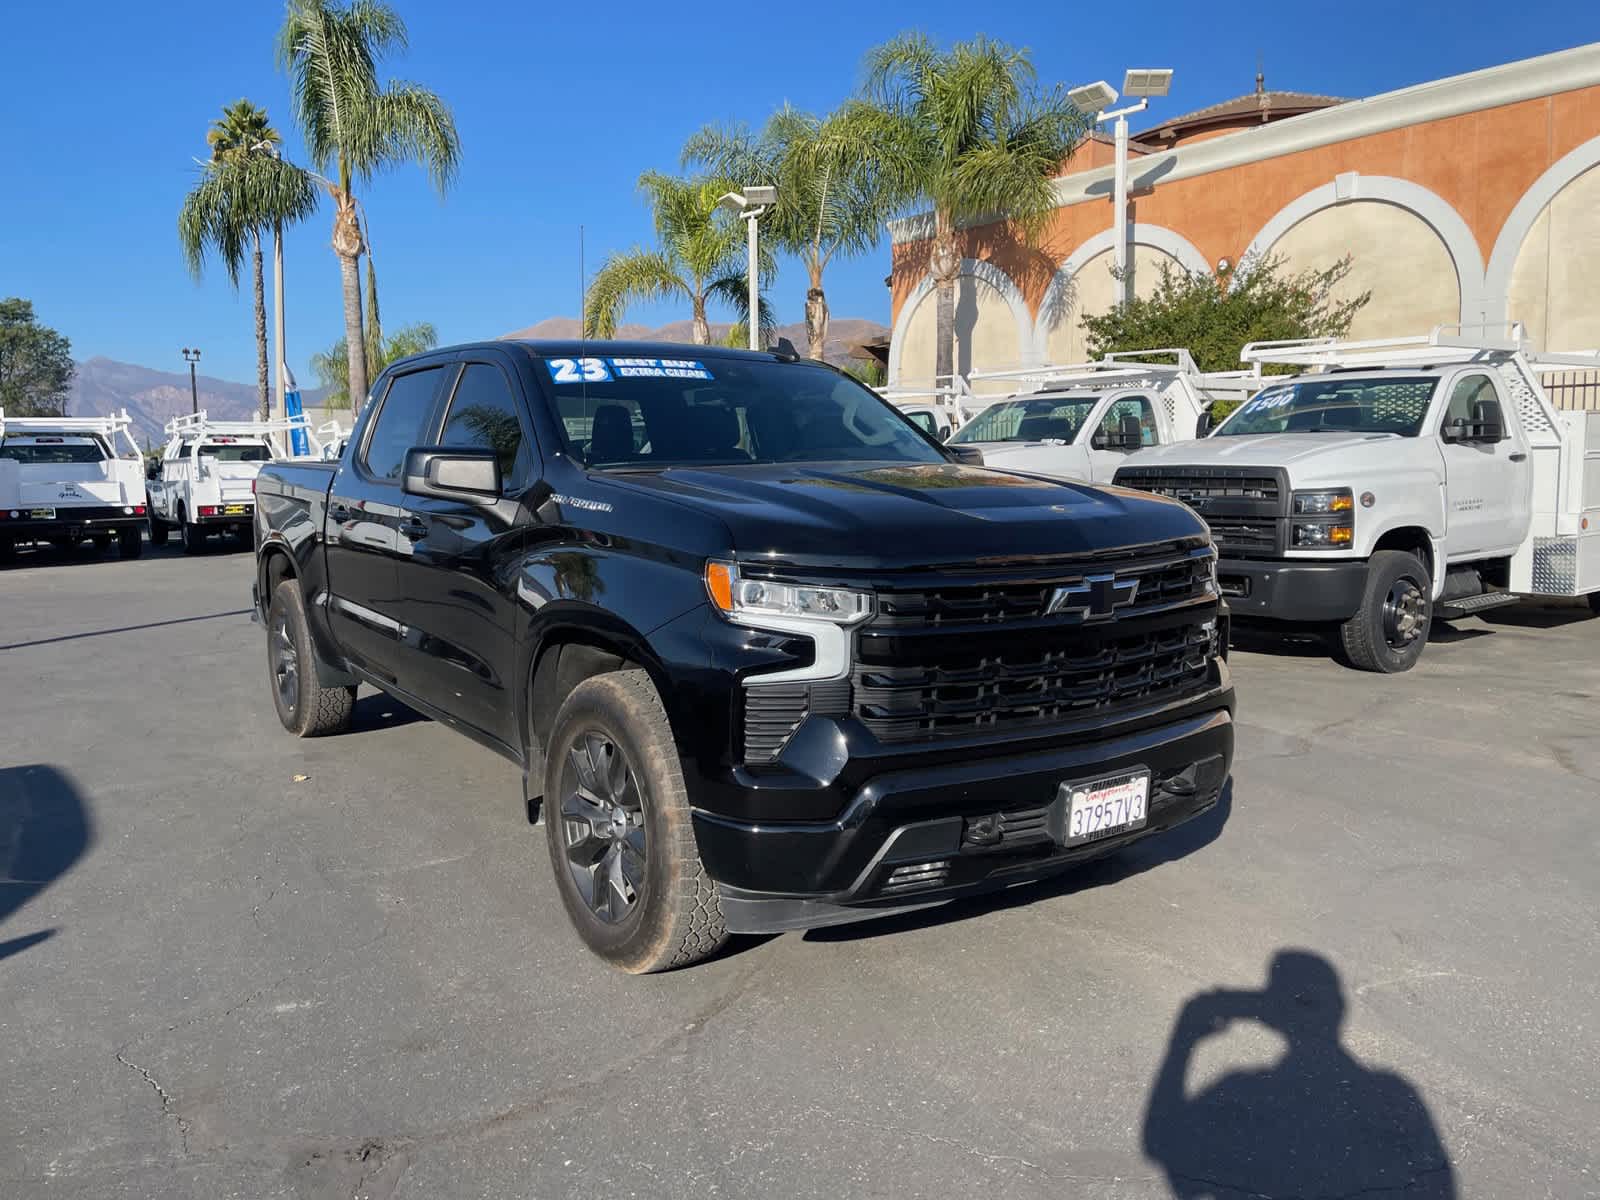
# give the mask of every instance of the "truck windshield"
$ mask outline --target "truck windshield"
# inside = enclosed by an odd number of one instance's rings
[[[1051,439],[1072,443],[1095,406],[1098,397],[1068,398],[1056,397],[1008,401],[986,409],[949,439],[953,443],[1006,442],[1036,442]]]
[[[11,437],[0,440],[0,458],[11,459],[23,464],[81,464],[98,463],[111,457],[100,442],[91,438]]]
[[[571,454],[589,467],[656,468],[685,465],[736,465],[808,461],[879,461],[905,463],[939,463],[947,460],[905,418],[869,389],[831,369],[804,363],[722,358],[680,359],[608,357],[544,360]]]
[[[1214,432],[1215,437],[1289,433],[1349,432],[1380,433],[1416,436],[1426,414],[1437,380],[1432,377],[1387,376],[1374,378],[1308,378],[1268,388],[1244,404]]]
[[[258,443],[202,443],[197,452],[199,456],[212,457],[221,462],[267,462],[270,458],[270,451],[266,445]]]

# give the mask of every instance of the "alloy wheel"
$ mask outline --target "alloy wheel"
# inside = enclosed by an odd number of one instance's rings
[[[278,697],[285,711],[291,713],[295,711],[298,701],[298,679],[299,669],[297,648],[290,629],[287,614],[279,614],[273,625],[271,635],[271,665]]]
[[[579,735],[569,752],[562,776],[561,812],[562,838],[570,875],[581,898],[597,919],[613,925],[627,918],[639,903],[644,886],[648,843],[643,805],[637,777],[622,747],[606,733],[590,730]]]

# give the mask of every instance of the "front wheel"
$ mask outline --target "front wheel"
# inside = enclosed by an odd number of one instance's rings
[[[718,889],[699,859],[677,749],[659,696],[645,671],[636,669],[602,675],[582,682],[563,702],[551,732],[544,779],[547,842],[561,898],[580,937],[593,952],[629,973],[645,973],[692,964],[714,953],[728,937]]]
[[[283,580],[273,591],[267,617],[269,678],[276,710],[284,729],[298,737],[311,737],[343,732],[350,726],[357,689],[353,686],[321,687],[317,681],[317,660],[301,593],[295,580]]]
[[[149,527],[149,535],[151,544],[155,546],[163,546],[168,543],[169,531],[165,523],[159,519],[152,508],[148,515]]]
[[[117,537],[119,558],[126,560],[138,559],[142,554],[143,548],[143,531],[137,527],[120,529]]]
[[[180,510],[179,514],[181,535],[184,552],[189,555],[196,555],[202,553],[206,547],[207,534],[203,527],[188,522],[184,513]]]
[[[14,538],[9,536],[0,537],[0,564],[8,564],[14,561],[16,556],[16,542]]]
[[[1350,664],[1358,669],[1382,673],[1399,673],[1410,669],[1419,659],[1427,642],[1432,615],[1431,581],[1427,568],[1418,557],[1407,552],[1386,550],[1375,553],[1370,560],[1366,585],[1359,610],[1339,628],[1340,642]]]

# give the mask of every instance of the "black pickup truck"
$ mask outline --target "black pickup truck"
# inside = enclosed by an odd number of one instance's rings
[[[302,737],[345,729],[359,683],[374,685],[521,765],[530,819],[544,819],[558,891],[589,948],[628,971],[654,971],[706,957],[732,932],[774,932],[870,917],[1044,876],[1186,820],[1216,803],[1230,770],[1233,702],[1213,550],[1204,523],[1176,501],[983,469],[940,444],[847,374],[793,355],[652,344],[505,341],[445,349],[392,364],[377,381],[340,463],[271,463],[257,478],[255,605],[266,627],[272,696],[284,727]]]

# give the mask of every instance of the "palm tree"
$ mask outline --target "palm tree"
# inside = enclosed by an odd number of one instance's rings
[[[868,91],[884,112],[877,135],[894,148],[893,162],[909,170],[893,180],[896,190],[907,191],[933,208],[934,223],[929,269],[936,286],[937,375],[945,379],[953,375],[955,287],[960,265],[958,232],[962,224],[1007,218],[1026,244],[1034,244],[1057,205],[1051,182],[1087,128],[1086,118],[1070,103],[1062,86],[1040,91],[1027,51],[983,37],[940,51],[922,34],[904,34],[868,52],[865,63]]]
[[[460,147],[451,111],[437,94],[412,83],[397,81],[379,85],[376,60],[382,53],[407,47],[406,26],[393,9],[377,0],[352,0],[344,5],[328,0],[290,0],[278,47],[279,63],[290,77],[295,114],[313,164],[326,175],[332,169],[336,178],[323,181],[336,205],[332,241],[341,266],[349,396],[365,397],[369,378],[362,314],[360,259],[366,248],[354,187],[387,168],[410,160],[424,166],[442,196],[459,165]]]
[[[269,377],[262,241],[264,228],[280,239],[284,225],[308,218],[317,206],[316,188],[307,174],[278,156],[279,137],[265,110],[243,99],[227,106],[206,135],[212,152],[197,184],[186,197],[179,216],[179,237],[191,273],[199,279],[207,250],[216,250],[235,288],[247,247],[253,268],[255,330],[258,362],[258,411],[264,419],[269,413]]]
[[[705,345],[712,341],[706,307],[713,298],[733,308],[740,322],[748,319],[747,260],[745,234],[740,222],[718,209],[718,198],[732,189],[726,179],[711,177],[684,179],[647,171],[638,182],[651,204],[659,246],[655,249],[640,247],[610,255],[588,287],[584,326],[587,337],[612,338],[629,305],[640,300],[683,298],[691,303],[694,344]],[[770,247],[762,246],[759,267],[761,280],[770,280],[774,267]],[[758,318],[764,331],[773,328],[771,312],[763,300]]]
[[[432,349],[438,345],[438,335],[435,326],[428,322],[418,322],[402,327],[368,350],[367,363],[375,376],[397,359]],[[342,338],[325,351],[311,354],[311,366],[321,385],[329,389],[322,406],[330,410],[351,408],[351,393],[348,388],[348,358],[346,340]]]
[[[805,310],[810,357],[824,358],[829,314],[823,283],[825,270],[831,259],[857,257],[876,247],[885,223],[902,207],[905,197],[895,184],[909,174],[910,164],[897,158],[900,147],[894,139],[884,136],[885,115],[857,100],[822,118],[786,107],[775,113],[758,135],[743,127],[706,127],[691,137],[683,151],[684,164],[697,164],[743,184],[770,184],[779,189],[776,210],[763,218],[763,234],[800,259],[809,273]]]

